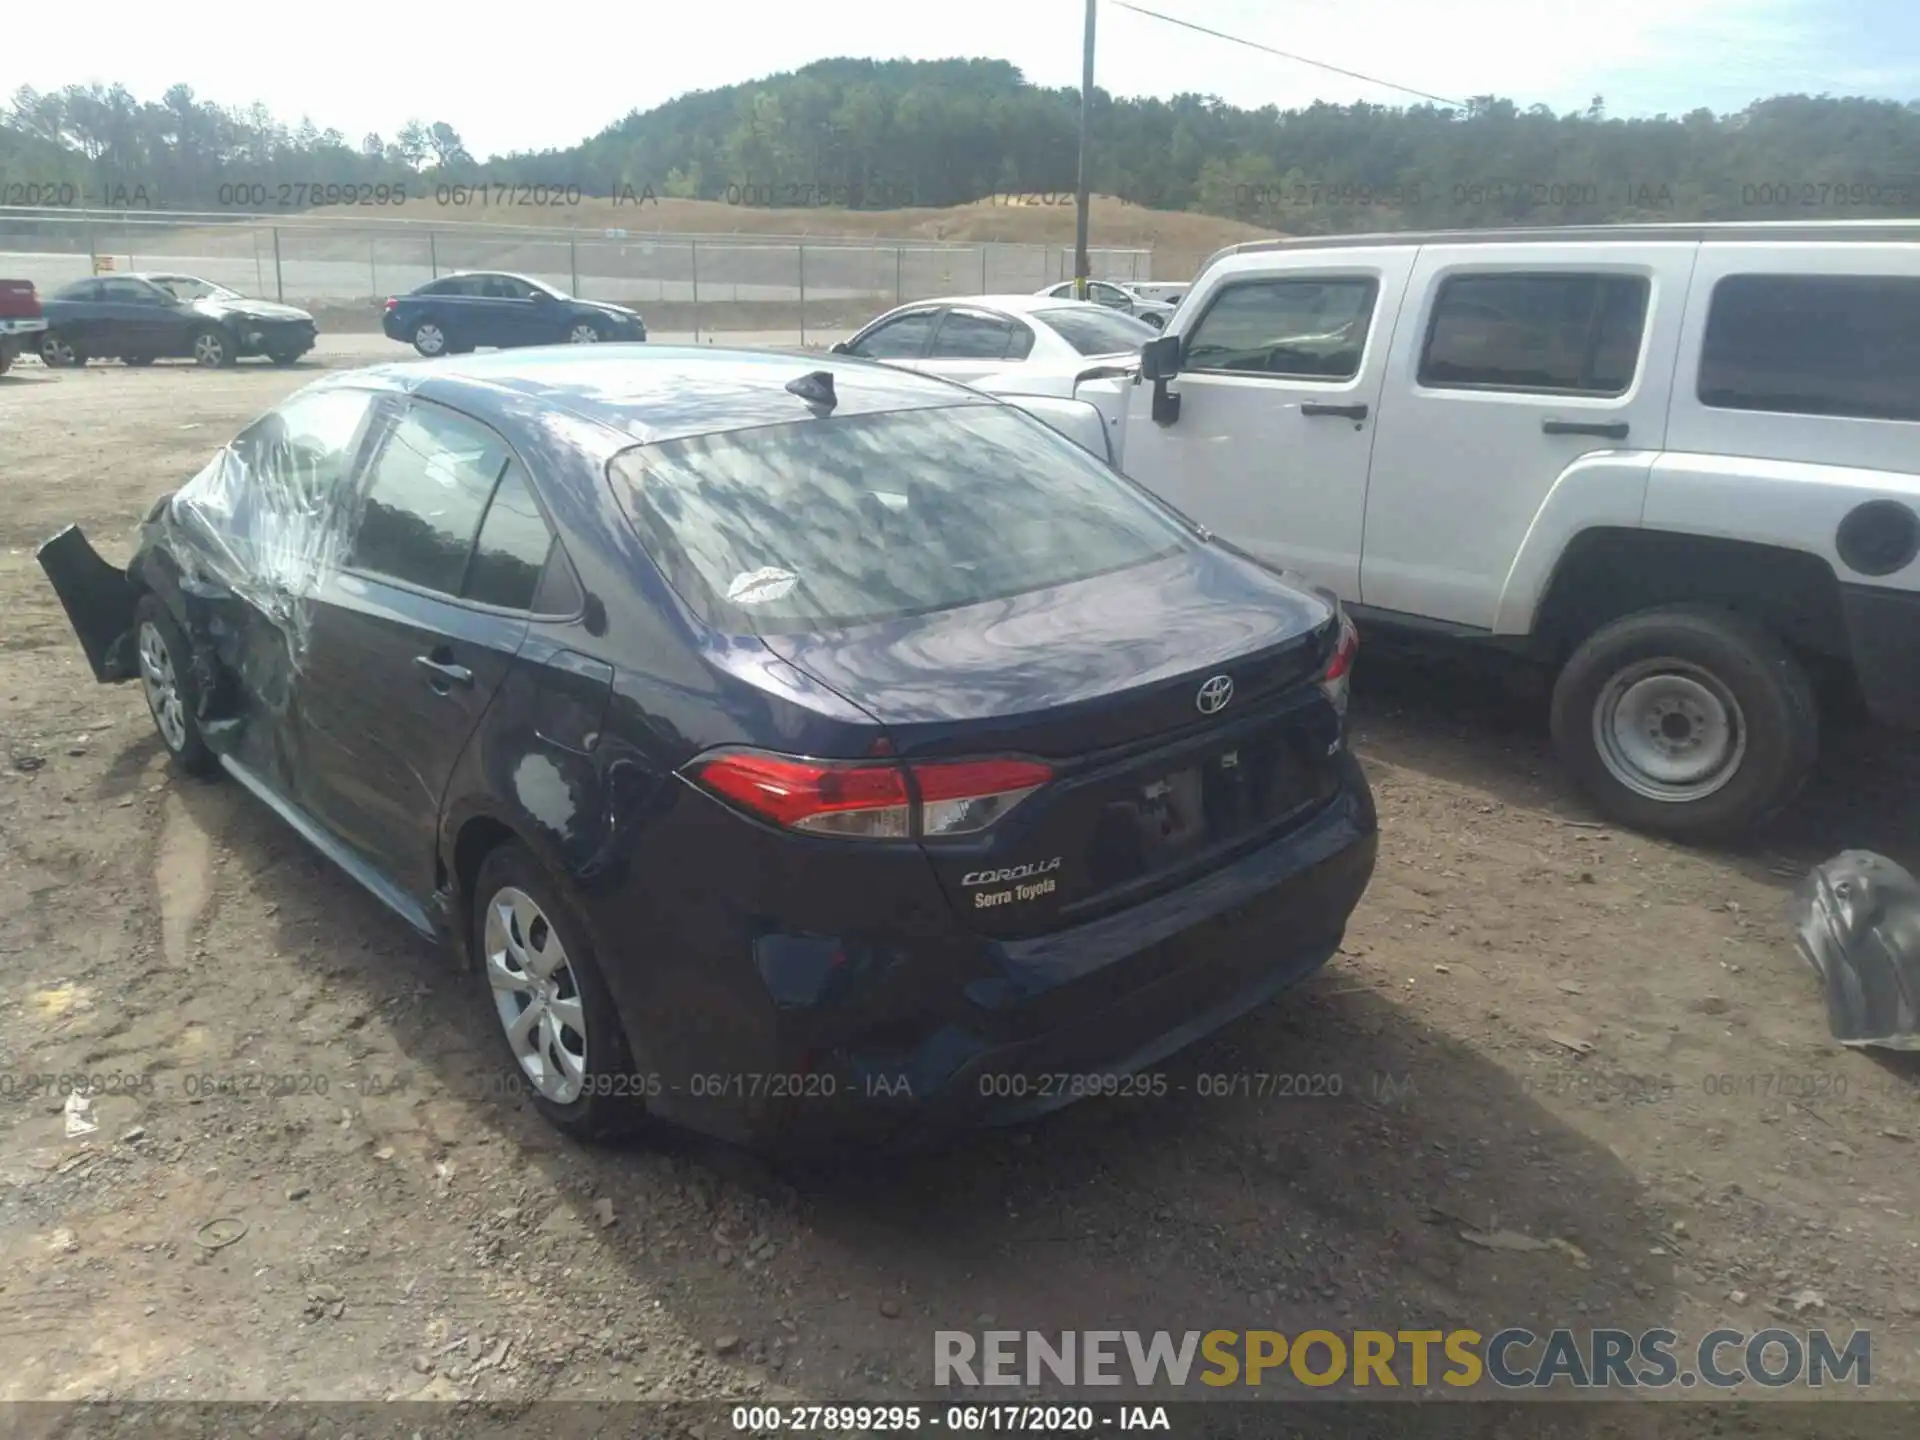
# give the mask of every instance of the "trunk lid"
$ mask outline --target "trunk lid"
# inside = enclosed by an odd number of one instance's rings
[[[957,913],[979,933],[1002,939],[1044,934],[1148,898],[1296,823],[1335,795],[1340,717],[1317,683],[1339,639],[1335,606],[1256,564],[1211,545],[1126,570],[988,603],[830,633],[763,637],[776,654],[874,716],[903,760],[1012,756],[1050,763],[1055,777],[980,836],[922,842]]]

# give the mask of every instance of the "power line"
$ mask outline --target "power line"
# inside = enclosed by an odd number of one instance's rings
[[[1118,7],[1172,24],[1306,65],[1459,109],[1467,109],[1465,102],[1436,95],[1277,49],[1267,45],[1206,27],[1196,23],[1143,8],[1123,0],[1110,0]]]

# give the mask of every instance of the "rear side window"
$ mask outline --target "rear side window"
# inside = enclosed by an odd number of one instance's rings
[[[912,313],[881,325],[849,348],[849,353],[864,358],[887,359],[917,358],[921,356],[937,312],[925,311]]]
[[[1107,309],[1076,306],[1036,311],[1034,318],[1047,325],[1083,356],[1133,353],[1158,334],[1151,326],[1131,316]]]
[[[85,280],[70,284],[55,292],[51,298],[62,301],[93,301],[99,298],[100,282],[93,280]]]
[[[481,525],[465,580],[464,597],[479,603],[522,611],[534,608],[534,598],[554,540],[534,500],[526,474],[518,461],[512,461],[501,479]]]
[[[1247,281],[1228,287],[1214,300],[1189,338],[1182,359],[1183,368],[1322,380],[1351,380],[1360,369],[1379,286],[1371,276]]]
[[[614,487],[642,539],[677,591],[712,624],[739,634],[813,631],[973,605],[1133,566],[1198,542],[1179,521],[1080,447],[1022,411],[1001,405],[967,405],[796,422],[638,447],[613,458]]]
[[[1519,273],[1455,276],[1441,283],[1420,364],[1419,384],[1430,387],[1618,395],[1630,388],[1636,368],[1650,291],[1646,277],[1630,275]]]
[[[1716,408],[1909,421],[1920,420],[1920,278],[1886,276],[1741,275],[1721,279],[1712,291],[1698,381],[1700,403]]]
[[[941,322],[928,357],[939,359],[1002,359],[1011,343],[1013,327],[1004,320],[950,311]]]
[[[503,441],[482,426],[429,406],[416,405],[393,427],[373,465],[364,509],[348,563],[350,567],[451,596],[459,596],[470,552],[494,486],[510,455]]]

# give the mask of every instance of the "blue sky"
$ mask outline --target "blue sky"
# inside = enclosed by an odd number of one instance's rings
[[[372,129],[389,136],[409,117],[451,122],[476,153],[571,144],[634,109],[838,54],[925,59],[967,54],[1008,59],[1038,83],[1078,86],[1082,0],[712,0],[696,5],[650,0],[581,0],[559,7],[407,7],[389,0],[333,0],[312,7],[247,0],[199,0],[169,18],[122,0],[94,0],[77,12],[16,0],[0,54],[0,94],[94,80],[124,82],[144,99],[183,79],[203,97],[234,105],[261,100],[292,123],[304,113],[355,138]],[[1772,93],[1805,92],[1920,99],[1920,0],[1139,0],[1148,8],[1445,97],[1492,93],[1568,111],[1601,93],[1613,114],[1730,110]],[[1208,92],[1240,105],[1404,100],[1393,92],[1166,25],[1102,0],[1097,83],[1120,95]]]

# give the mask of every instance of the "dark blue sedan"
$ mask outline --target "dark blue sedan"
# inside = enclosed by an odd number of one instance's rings
[[[668,347],[650,353],[553,350],[332,374],[271,410],[151,513],[128,570],[109,567],[71,527],[39,552],[100,681],[138,680],[166,747],[186,771],[224,770],[411,925],[448,941],[487,994],[517,1082],[561,1129],[595,1136],[651,1114],[764,1148],[837,1137],[910,1146],[967,1124],[1022,1120],[1084,1095],[1167,1094],[1157,1062],[1313,972],[1331,957],[1375,867],[1375,807],[1343,728],[1356,635],[1335,601],[1225,546],[1023,411],[945,381],[859,360]]]
[[[382,331],[391,339],[411,344],[423,357],[467,353],[479,348],[508,348],[565,343],[634,342],[648,339],[643,318],[629,308],[571,297],[539,281],[506,272],[462,272],[438,278],[402,296],[386,299],[382,315]]]

